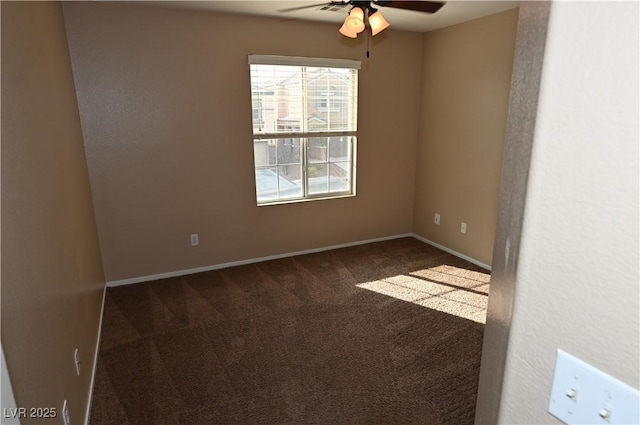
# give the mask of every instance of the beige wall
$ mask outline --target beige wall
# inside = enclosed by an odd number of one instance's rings
[[[639,80],[638,2],[553,2],[547,6],[527,2],[523,7],[522,38],[535,38],[536,28],[544,25],[545,7],[551,7],[537,108],[524,112],[530,116],[537,114],[528,186],[518,190],[527,192],[516,279],[505,286],[492,283],[486,333],[502,325],[506,303],[494,302],[515,291],[508,347],[504,345],[484,345],[483,360],[507,354],[498,421],[502,424],[562,423],[547,413],[557,349],[561,349],[636,388],[640,388],[640,353],[639,192]],[[509,234],[501,231],[495,247],[506,247],[498,256],[511,257],[516,248],[509,249]],[[532,76],[521,69],[515,88],[519,93],[528,91]],[[495,392],[487,372],[484,381],[481,374],[480,391]],[[536,47],[530,43],[519,40],[519,45]],[[486,407],[479,403],[479,412]],[[506,270],[493,270],[501,274]]]
[[[2,225],[2,344],[17,403],[20,407],[56,407],[60,412],[64,398],[68,400],[72,423],[84,423],[88,405],[91,375],[93,369],[104,282],[79,118],[60,4],[52,2],[2,2],[2,67],[1,71],[2,135]],[[81,352],[82,374],[77,377],[72,355],[76,346]],[[24,419],[23,424],[44,423],[40,420]]]
[[[414,233],[488,265],[492,263],[493,242],[496,223],[501,164],[504,141],[518,10],[514,9],[505,12],[424,34],[423,74],[415,198]],[[436,226],[433,221],[436,212],[441,214],[441,226]],[[466,234],[460,233],[460,226],[463,221],[468,225]]]
[[[338,33],[336,25],[225,15],[118,4],[69,2],[63,5],[75,77],[106,277],[108,282],[411,232],[412,228],[415,161],[418,121],[422,34],[388,31],[372,40],[371,59],[366,60],[364,39],[347,40]],[[359,128],[357,194],[354,198],[265,207],[256,207],[254,181],[248,55],[252,53],[360,59],[364,62],[359,78]],[[200,234],[200,247],[189,247],[189,233]]]

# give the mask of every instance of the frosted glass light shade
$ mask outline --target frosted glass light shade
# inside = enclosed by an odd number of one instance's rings
[[[374,36],[385,29],[390,26],[390,25],[378,10],[376,12],[369,16],[369,23],[371,27],[372,36]]]
[[[344,24],[351,32],[360,33],[365,29],[364,17],[364,13],[362,9],[358,7],[354,7],[351,11],[349,15],[346,19]]]
[[[359,7],[354,7],[350,12],[349,17],[360,20],[360,21],[364,21],[364,14],[363,10]]]
[[[357,38],[357,32],[350,30],[347,25],[346,20],[345,22],[339,30],[340,33],[345,36],[351,38]]]
[[[365,29],[365,25],[363,21],[355,19],[354,19],[350,17],[345,21],[345,26],[351,31],[356,33],[360,33],[361,32]]]

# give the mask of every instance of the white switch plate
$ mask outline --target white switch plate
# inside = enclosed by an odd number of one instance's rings
[[[549,412],[568,425],[578,424],[640,424],[640,394],[637,390],[563,351],[558,348],[557,360],[549,406]]]
[[[199,239],[198,234],[191,234],[190,236],[190,240],[191,246],[198,246],[199,244]]]
[[[467,224],[465,222],[461,222],[461,227],[460,229],[461,233],[466,234],[467,230]]]
[[[434,224],[436,225],[440,225],[440,215],[439,213],[435,213],[434,220]]]

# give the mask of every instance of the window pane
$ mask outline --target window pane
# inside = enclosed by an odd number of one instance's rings
[[[256,169],[256,183],[257,201],[262,202],[298,198],[302,197],[303,193],[302,183],[300,178],[301,172],[301,166],[289,165],[284,166],[259,168]]]
[[[310,131],[356,131],[356,106],[355,99],[356,95],[357,75],[356,71],[351,69],[306,67],[306,90],[308,95],[307,104],[307,118]]]
[[[302,82],[302,68],[293,66],[259,65],[253,64],[251,70],[252,106],[254,110],[253,117],[254,134],[263,133],[298,132],[302,130],[303,109]]]
[[[285,165],[278,167],[279,176],[278,174],[279,195],[280,199],[300,198],[303,194],[303,191],[301,177],[301,165]]]
[[[304,139],[294,139],[290,138],[261,140],[254,141],[254,151],[256,167],[256,177],[257,197],[259,202],[265,202],[300,198],[304,198],[303,171],[303,159],[301,153],[305,139],[307,143],[307,187],[309,195],[351,192],[352,186],[351,137],[345,136],[335,136],[333,137],[319,137]]]
[[[309,163],[323,163],[327,162],[328,158],[328,137],[313,137],[308,139],[307,144],[307,159]]]
[[[343,136],[339,137],[331,137],[329,140],[329,161],[346,161],[350,160],[351,154],[351,137],[347,136]]]
[[[254,140],[254,161],[256,167],[261,166],[276,165],[275,146],[268,140]]]
[[[256,181],[256,188],[257,200],[261,202],[273,200],[278,200],[278,180],[275,166],[274,168],[264,168],[256,169],[255,173]]]
[[[351,178],[351,164],[348,162],[337,162],[335,163],[330,163],[329,166],[330,175],[329,182],[329,192],[342,192],[349,191],[351,186],[350,184]]]
[[[307,169],[308,183],[308,188],[309,194],[313,195],[328,192],[328,168],[327,164],[316,163],[318,164],[310,164]]]
[[[351,69],[302,67],[274,65],[262,65],[252,64],[251,69],[252,113],[254,134],[265,133],[301,132],[312,131],[355,131],[357,119],[357,71]],[[306,97],[306,105],[302,104]]]
[[[286,138],[288,139],[277,139],[277,164],[301,164],[301,148],[300,150],[301,142],[300,138],[296,139]]]

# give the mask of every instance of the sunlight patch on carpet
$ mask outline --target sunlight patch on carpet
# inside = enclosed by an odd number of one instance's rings
[[[486,320],[486,313],[490,275],[486,273],[470,270],[448,265],[440,265],[436,267],[416,271],[387,278],[358,284],[357,287],[368,290],[435,310],[484,324]]]

